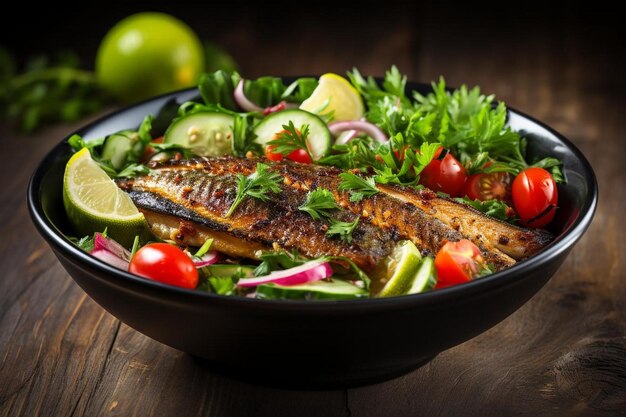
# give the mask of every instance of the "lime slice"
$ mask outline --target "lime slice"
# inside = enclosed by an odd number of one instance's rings
[[[387,259],[386,272],[387,282],[377,296],[381,297],[388,297],[406,294],[410,290],[418,272],[422,257],[419,251],[411,241],[405,240],[398,243],[391,255]]]
[[[147,225],[143,215],[138,210],[128,195],[117,186],[92,158],[88,149],[84,148],[71,157],[66,166],[63,185],[63,200],[68,218],[75,231],[82,236],[100,232],[106,228],[109,236],[127,248],[131,246],[136,235],[146,238],[147,230]]]
[[[362,98],[356,89],[352,86],[348,80],[334,73],[329,73],[321,76],[318,85],[313,92],[310,97],[301,104],[300,108],[309,112],[324,115],[331,113],[333,114],[333,119],[338,121],[343,120],[357,120],[363,117],[364,113],[364,106]]]

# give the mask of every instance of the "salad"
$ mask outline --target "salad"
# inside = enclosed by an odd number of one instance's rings
[[[168,285],[231,296],[278,299],[335,300],[412,294],[455,285],[491,274],[535,253],[551,238],[543,229],[554,218],[558,203],[557,183],[564,182],[559,159],[551,157],[529,161],[526,156],[526,139],[506,125],[506,104],[467,86],[449,92],[442,77],[427,94],[407,90],[407,79],[394,65],[380,82],[353,69],[345,78],[336,74],[299,78],[288,84],[276,76],[245,80],[237,73],[220,71],[202,76],[198,87],[201,98],[173,108],[166,106],[158,115],[148,115],[136,130],[125,130],[97,140],[86,141],[74,134],[68,142],[77,151],[68,162],[64,179],[64,202],[68,217],[80,238],[73,239],[78,246],[111,265]],[[304,235],[301,240],[288,239],[275,228]],[[204,188],[214,194],[202,198]]]

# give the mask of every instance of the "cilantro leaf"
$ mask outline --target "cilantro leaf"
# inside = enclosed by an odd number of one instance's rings
[[[282,251],[272,252],[262,252],[259,256],[262,262],[254,271],[254,276],[264,276],[276,270],[287,269],[301,265],[309,260],[308,259],[300,255],[296,249],[291,252]]]
[[[229,217],[241,203],[246,196],[249,196],[264,201],[269,201],[268,193],[274,193],[278,193],[282,190],[279,185],[281,181],[281,175],[275,172],[268,171],[269,166],[261,163],[257,163],[255,172],[247,176],[241,174],[237,174],[237,193],[235,199],[224,217]]]
[[[508,206],[505,202],[498,200],[489,200],[485,201],[477,200],[473,200],[467,197],[461,198],[454,198],[455,201],[466,204],[483,213],[500,220],[511,223],[516,223],[516,219],[513,215],[514,212],[512,208]]]
[[[309,134],[309,124],[304,124],[297,130],[291,119],[288,124],[282,126],[284,130],[277,135],[276,138],[268,142],[268,145],[273,146],[272,153],[279,153],[285,156],[296,150],[302,149],[306,151],[310,158],[313,159],[311,153],[308,148],[307,141]]]
[[[352,234],[354,230],[357,226],[359,222],[359,216],[354,221],[350,222],[346,222],[338,220],[331,218],[329,220],[330,225],[326,233],[327,236],[333,236],[337,235],[343,241],[347,243],[352,243]]]
[[[369,197],[378,193],[379,191],[376,187],[374,177],[363,178],[350,172],[345,172],[338,175],[342,180],[338,188],[341,191],[350,190],[350,202],[359,202],[365,197]]]
[[[330,210],[339,209],[333,195],[328,189],[318,188],[318,189],[308,192],[306,201],[299,207],[299,210],[307,212],[314,220],[319,220],[323,217],[330,217],[329,212]]]

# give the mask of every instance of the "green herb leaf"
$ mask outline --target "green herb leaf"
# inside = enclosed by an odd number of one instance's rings
[[[237,115],[234,118],[232,147],[234,155],[241,157],[245,157],[248,152],[252,152],[257,155],[261,155],[261,148],[259,144],[255,142],[256,137],[257,137],[253,130],[253,124],[251,121],[249,116]]]
[[[325,218],[330,217],[329,210],[339,209],[333,195],[328,189],[318,188],[318,189],[308,192],[306,201],[299,208],[299,210],[309,213],[313,219],[318,220],[324,217]]]
[[[152,141],[152,137],[151,133],[152,127],[153,117],[150,113],[149,115],[145,116],[137,131],[138,137],[141,142],[146,145]]]
[[[279,153],[285,156],[296,150],[304,149],[312,160],[312,156],[307,145],[307,141],[309,133],[309,124],[304,124],[297,130],[291,119],[288,124],[282,126],[284,130],[278,134],[276,138],[268,142],[268,145],[273,146],[272,153]]]
[[[221,70],[211,73],[205,73],[200,78],[198,88],[203,99],[207,105],[218,105],[230,110],[237,110],[238,108],[234,101],[233,94],[236,86],[241,78],[237,72],[228,72]]]
[[[273,252],[267,251],[260,254],[261,263],[254,271],[254,276],[264,276],[274,271],[278,270],[287,269],[301,265],[309,260],[299,254],[295,249],[291,252],[281,251]]]
[[[15,122],[23,132],[30,132],[47,123],[75,121],[84,116],[100,109],[107,99],[104,93],[99,87],[94,73],[77,68],[79,61],[75,55],[70,53],[62,53],[52,57],[39,57],[30,61],[23,72],[17,74],[15,61],[6,50],[2,49],[0,53],[0,118]]]
[[[330,226],[326,233],[327,236],[339,236],[341,240],[347,243],[352,243],[352,234],[354,230],[357,226],[359,222],[359,216],[352,222],[345,222],[341,221],[331,218],[329,220]]]
[[[340,191],[349,190],[350,192],[350,202],[359,202],[365,197],[369,197],[378,193],[379,191],[376,187],[374,177],[363,178],[350,172],[345,172],[338,175],[342,180],[338,187]]]
[[[498,200],[490,200],[484,201],[476,200],[472,200],[466,197],[461,198],[454,198],[455,201],[468,205],[481,212],[494,218],[514,224],[517,220],[513,215],[514,212],[512,208],[508,206],[505,202]]]
[[[324,259],[332,263],[338,264],[342,267],[345,268],[344,264],[348,265],[348,269],[352,271],[358,279],[362,281],[364,286],[365,291],[370,289],[371,280],[368,275],[359,268],[353,261],[346,257],[340,256],[326,256],[322,259]],[[338,268],[334,268],[335,271]]]
[[[237,174],[237,193],[235,199],[232,204],[225,217],[229,217],[241,203],[246,196],[248,196],[265,201],[269,200],[268,194],[271,192],[278,193],[281,191],[280,185],[282,178],[279,173],[268,171],[269,166],[261,163],[257,163],[256,171],[246,177],[241,174]]]
[[[200,258],[206,254],[209,250],[213,242],[213,239],[207,239],[194,255],[194,257]]]
[[[134,177],[148,174],[152,171],[149,168],[142,164],[130,164],[114,175],[112,176],[119,178],[130,177]],[[100,165],[102,168],[103,166],[101,163]]]
[[[234,281],[231,277],[209,277],[208,281],[210,284],[212,289],[216,294],[223,295],[233,295],[236,287],[236,283]]]

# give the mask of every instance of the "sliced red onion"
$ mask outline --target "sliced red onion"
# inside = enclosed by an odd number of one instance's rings
[[[352,121],[341,121],[333,122],[328,125],[330,131],[333,136],[336,136],[342,132],[354,130],[365,133],[373,139],[382,143],[386,142],[388,139],[384,132],[377,126],[367,121],[354,120]],[[354,139],[353,137],[348,140]]]
[[[333,271],[329,263],[324,261],[314,260],[299,266],[285,270],[275,271],[266,276],[251,278],[240,279],[236,285],[240,287],[255,287],[262,284],[273,283],[286,286],[290,286],[317,281],[332,276]]]
[[[192,258],[197,269],[213,264],[219,261],[221,257],[219,252],[215,251],[209,251],[200,258],[194,257]]]
[[[96,250],[93,250],[90,254],[95,257],[110,265],[126,271],[129,269],[129,263],[127,260],[123,259],[116,254],[104,249],[100,249]]]
[[[103,235],[99,233],[95,233],[94,248],[91,253],[104,250],[125,261],[130,261],[131,253],[127,250],[120,244],[114,240]]]
[[[250,112],[263,112],[264,110],[263,108],[257,105],[251,101],[245,96],[244,89],[244,81],[245,80],[241,79],[238,84],[234,92],[233,96],[235,101],[240,108],[245,111]]]

